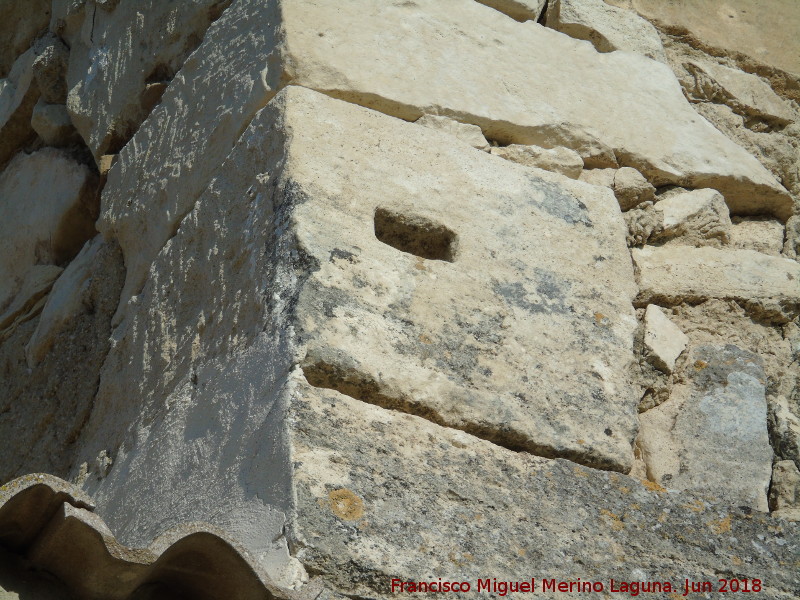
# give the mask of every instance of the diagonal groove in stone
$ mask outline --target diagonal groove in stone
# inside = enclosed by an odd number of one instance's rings
[[[306,380],[316,388],[333,390],[356,400],[385,409],[404,413],[421,418],[442,427],[463,432],[513,452],[530,454],[538,457],[552,459],[562,458],[589,468],[600,470],[615,470],[598,464],[591,456],[584,456],[569,450],[561,451],[536,443],[527,436],[510,428],[504,430],[475,422],[453,423],[431,407],[388,389],[369,375],[354,369],[349,369],[307,356],[301,367]]]

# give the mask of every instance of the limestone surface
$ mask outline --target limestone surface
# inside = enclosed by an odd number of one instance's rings
[[[728,0],[718,3],[705,0],[682,0],[678,2],[665,2],[661,0],[608,0],[611,4],[631,7],[643,16],[674,31],[689,33],[701,47],[741,54],[749,60],[794,74],[800,73],[800,58],[795,51],[793,41],[800,25],[800,10],[795,0]]]
[[[304,400],[293,404],[293,422],[297,423],[295,464],[297,504],[291,527],[300,548],[298,555],[312,569],[327,573],[334,586],[348,594],[362,596],[387,595],[385,582],[394,576],[405,581],[452,579],[471,581],[473,590],[486,571],[497,574],[498,580],[525,580],[534,564],[543,573],[563,573],[566,580],[601,579],[608,588],[608,577],[682,582],[708,572],[723,571],[735,563],[740,576],[761,577],[768,583],[767,597],[790,597],[797,580],[793,567],[772,567],[777,560],[793,561],[797,548],[797,523],[774,519],[745,507],[722,508],[702,496],[672,491],[656,483],[580,467],[563,460],[547,461],[507,451],[457,431],[442,428],[418,418],[381,410],[328,390],[316,390],[317,397],[298,389]],[[564,593],[541,594],[541,580],[537,595],[554,599],[565,597]],[[473,485],[469,475],[478,471],[481,485]],[[765,527],[777,527],[773,533],[762,533]],[[384,557],[399,557],[390,566]]]
[[[800,471],[794,461],[787,460],[776,462],[773,467],[772,483],[769,496],[770,508],[775,511],[774,515],[795,520],[800,520]]]
[[[537,21],[540,17],[544,8],[548,0],[475,0],[481,3],[495,9],[503,13],[520,22],[529,21]]]
[[[420,125],[446,132],[475,148],[482,150],[489,150],[489,145],[482,133],[480,127],[459,122],[449,118],[432,115],[424,115],[415,122]]]
[[[641,427],[637,443],[641,449],[647,468],[648,477],[666,487],[682,490],[689,489],[724,499],[732,504],[768,512],[767,494],[772,474],[772,453],[767,430],[766,378],[758,356],[731,345],[723,346],[702,346],[693,349],[688,382],[675,387],[668,401],[640,415]]]
[[[649,304],[646,310],[644,324],[644,343],[646,350],[646,358],[658,368],[670,374],[678,357],[684,350],[688,342],[687,336],[665,315],[663,310],[654,304]]]
[[[491,153],[502,158],[527,166],[539,168],[559,173],[573,179],[578,179],[583,171],[584,162],[578,153],[567,148],[559,147],[547,149],[536,146],[512,144],[508,146],[491,148]]]
[[[414,3],[377,4],[372,0],[354,0],[345,4],[335,0],[320,0],[309,5],[305,0],[287,0],[282,4],[285,32],[285,77],[295,83],[411,121],[431,112],[480,126],[486,136],[499,142],[569,147],[579,152],[589,167],[632,166],[655,185],[673,184],[719,189],[734,213],[771,213],[785,220],[791,213],[791,200],[785,189],[751,156],[720,133],[692,109],[668,66],[632,53],[598,53],[590,45],[533,23],[519,23],[479,3],[456,0],[418,0]],[[401,22],[416,35],[406,35],[393,26]],[[432,67],[443,59],[448,65],[446,71]],[[537,60],[518,60],[529,55]],[[581,81],[577,88],[567,82]],[[348,25],[358,20],[358,29]],[[414,85],[407,85],[412,73]]]
[[[732,299],[743,304],[759,318],[780,323],[791,321],[800,311],[800,263],[786,258],[769,256],[750,250],[724,250],[708,247],[695,248],[673,246],[647,247],[632,250],[640,290],[636,300],[637,304],[656,303],[664,306],[708,298]]]
[[[45,104],[41,100],[35,105],[31,119],[31,126],[44,143],[50,146],[64,146],[77,138],[75,129],[64,104]]]
[[[151,263],[165,243],[173,236],[181,221],[204,190],[257,110],[261,109],[278,87],[280,72],[275,66],[279,18],[274,2],[237,1],[206,32],[203,42],[184,64],[165,92],[160,104],[136,132],[132,142],[123,149],[103,191],[101,215],[97,225],[102,234],[117,239],[125,256],[126,281],[116,321],[120,320],[129,299],[140,291]],[[229,98],[237,98],[237,103],[229,104]]]
[[[112,6],[99,7],[96,3],[74,3],[79,7],[66,9],[73,21],[74,35],[67,35],[70,46],[69,64],[66,77],[68,90],[67,106],[75,126],[96,158],[107,153],[117,153],[128,141],[152,108],[143,99],[147,85],[171,80],[186,59],[200,43],[207,28],[229,2],[225,0],[146,0],[142,2],[122,2]],[[56,12],[53,18],[66,17],[65,12]]]
[[[590,41],[599,52],[611,52],[617,50],[635,52],[664,63],[667,61],[660,37],[654,26],[634,12],[616,7],[606,3],[602,0],[552,0],[547,4],[546,25],[574,38]]]
[[[35,264],[59,264],[72,258],[93,234],[93,224],[97,214],[95,180],[86,166],[79,164],[58,150],[46,148],[29,155],[23,153],[17,156],[0,175],[0,226],[5,249],[0,259],[0,307],[6,306],[11,300],[28,270]]]
[[[149,278],[118,330],[104,367],[95,408],[82,435],[80,461],[88,462],[109,447],[114,463],[106,478],[86,480],[104,516],[125,543],[142,543],[189,514],[235,532],[256,555],[284,570],[281,581],[296,585],[303,577],[286,555],[286,540],[280,533],[291,510],[290,437],[295,428],[282,417],[289,395],[289,379],[306,378],[315,386],[340,390],[377,409],[408,412],[518,450],[555,456],[626,472],[630,468],[638,398],[627,380],[636,322],[630,302],[636,291],[622,221],[611,192],[554,174],[529,169],[454,142],[452,136],[290,85],[260,112],[151,268]],[[162,399],[183,406],[179,413],[164,412]],[[215,466],[221,463],[232,465],[221,478]],[[175,303],[175,289],[192,290]],[[185,494],[169,493],[181,481]]]
[[[785,229],[782,223],[775,220],[766,218],[733,218],[730,233],[730,245],[735,248],[748,249],[775,256],[780,256],[784,246]],[[793,257],[785,252],[788,257]]]

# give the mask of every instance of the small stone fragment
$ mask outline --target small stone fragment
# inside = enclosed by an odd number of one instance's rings
[[[538,20],[546,4],[546,0],[476,0],[480,3],[495,9],[520,22]]]
[[[645,327],[644,340],[645,358],[657,368],[667,373],[671,373],[678,357],[684,350],[689,340],[687,336],[667,317],[662,309],[656,305],[650,303],[646,310],[644,323]]]
[[[599,168],[595,169],[587,169],[583,171],[579,177],[580,180],[593,185],[608,187],[613,189],[614,185],[614,179],[617,169],[611,168]]]
[[[420,125],[441,131],[454,136],[471,146],[481,150],[489,150],[489,144],[478,126],[460,122],[450,118],[436,115],[424,115],[415,122]]]
[[[530,145],[520,145],[514,144],[503,147],[495,147],[490,150],[492,154],[526,166],[539,168],[560,173],[573,179],[578,179],[583,171],[584,162],[578,153],[567,148],[559,147],[548,149]]]
[[[772,453],[767,430],[766,376],[759,357],[732,345],[710,346],[697,347],[693,352],[684,384],[674,386],[671,398],[659,406],[641,414],[638,443],[647,466],[648,475],[656,482],[668,488],[707,493],[735,506],[745,506],[761,511],[768,511],[767,493],[772,473]]]
[[[655,189],[644,177],[639,171],[630,167],[621,167],[614,175],[613,189],[622,210],[626,211],[644,202],[653,201],[655,194]]]
[[[727,105],[735,112],[746,117],[756,117],[775,124],[784,125],[797,118],[788,104],[777,95],[768,84],[755,75],[710,62],[689,61],[682,65],[689,72],[693,79],[689,93],[695,98]]]
[[[800,463],[800,419],[790,408],[788,399],[782,396],[770,399],[769,410],[769,428],[773,447],[778,457]]]
[[[552,0],[548,4],[546,15],[546,26],[577,39],[587,40],[592,43],[598,52],[608,52],[622,50],[638,53],[663,63],[667,61],[660,37],[654,26],[634,12],[611,6],[602,0]]]
[[[659,201],[655,204],[655,209],[663,215],[663,231],[655,238],[662,241],[673,240],[682,245],[702,246],[707,245],[722,245],[730,240],[731,221],[728,208],[722,195],[714,189],[700,189],[670,194],[667,198]]]
[[[780,257],[784,242],[784,225],[778,220],[767,218],[750,218],[734,217],[730,233],[730,245],[735,248],[756,250],[761,253]]]
[[[40,99],[35,106],[31,120],[32,127],[46,145],[53,146],[64,146],[79,138],[64,104],[46,104]]]

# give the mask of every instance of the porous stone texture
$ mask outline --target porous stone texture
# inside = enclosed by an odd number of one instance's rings
[[[420,125],[448,133],[471,146],[481,150],[489,150],[489,144],[482,133],[480,127],[459,122],[449,118],[432,115],[424,115],[415,122]]]
[[[727,206],[723,197],[716,190],[702,189],[689,191],[680,191],[666,195],[655,204],[654,209],[661,213],[663,230],[651,239],[667,241],[682,245],[704,246],[708,245],[721,246],[731,241],[732,225]]]
[[[572,37],[589,41],[600,52],[611,52],[617,50],[635,52],[666,64],[667,59],[658,33],[654,26],[634,12],[615,7],[601,0],[550,0],[547,5],[545,25]]]
[[[768,256],[751,250],[724,250],[708,247],[696,248],[672,246],[664,247],[648,246],[631,250],[640,290],[636,300],[637,304],[656,303],[663,305],[672,305],[709,298],[730,299],[744,304],[757,318],[778,323],[785,323],[797,318],[800,307],[800,263],[785,258]]]
[[[662,212],[655,209],[653,202],[649,201],[641,204],[635,208],[622,213],[629,231],[626,237],[627,244],[631,247],[644,245],[652,238],[654,238],[662,232],[664,227],[663,222],[664,217]]]
[[[536,146],[512,144],[508,146],[491,148],[491,153],[502,158],[527,166],[553,171],[574,179],[578,179],[582,175],[584,163],[579,154],[567,148],[560,147],[547,149]]]
[[[5,249],[0,259],[0,308],[7,306],[20,286],[20,282],[31,267],[38,264],[61,264],[71,259],[94,233],[93,223],[97,216],[96,180],[87,167],[76,162],[63,152],[47,148],[28,155],[20,153],[0,175],[0,226]]]
[[[700,493],[723,498],[732,504],[767,512],[767,493],[772,474],[772,453],[767,430],[766,376],[758,356],[732,345],[724,346],[701,346],[693,349],[688,381],[675,387],[668,401],[640,415],[641,427],[637,443],[646,464],[648,477],[666,487],[682,490],[690,489]]]
[[[644,323],[645,330],[644,335],[645,355],[646,359],[659,369],[668,373],[672,372],[676,360],[686,347],[688,339],[675,324],[670,321],[662,309],[652,304],[647,306]]]
[[[791,199],[786,190],[750,155],[720,133],[690,107],[668,66],[632,53],[598,53],[590,45],[543,27],[517,22],[479,3],[456,0],[417,0],[414,4],[396,3],[376,9],[373,0],[355,0],[344,4],[335,0],[321,0],[311,5],[304,0],[284,1],[286,77],[295,83],[411,121],[430,111],[480,126],[486,136],[502,143],[534,144],[545,147],[564,146],[578,151],[590,167],[632,166],[655,185],[674,184],[718,189],[736,214],[769,213],[785,219],[791,215]],[[400,21],[418,35],[389,34]],[[447,70],[429,68],[446,55]],[[473,68],[477,62],[488,66],[484,71]],[[580,86],[565,85],[565,81],[581,81]],[[405,83],[412,72],[416,85]],[[485,38],[497,39],[499,43],[485,44]],[[522,56],[538,57],[534,60],[518,60]],[[358,29],[346,25],[358,21]]]
[[[756,250],[761,253],[780,257],[784,246],[785,228],[783,224],[773,219],[765,218],[749,218],[733,217],[730,232],[730,245],[735,248]]]
[[[67,39],[70,47],[69,64],[66,77],[68,92],[67,106],[75,126],[96,158],[107,153],[117,153],[128,141],[152,108],[152,102],[144,102],[147,85],[170,81],[186,59],[200,43],[208,26],[231,0],[146,0],[142,2],[125,1],[114,5],[99,6],[94,2],[63,3],[59,10],[53,11],[51,28]]]

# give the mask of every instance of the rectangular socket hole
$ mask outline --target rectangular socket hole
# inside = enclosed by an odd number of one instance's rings
[[[419,216],[399,213],[382,208],[377,208],[375,213],[374,222],[375,235],[378,240],[398,250],[426,259],[453,262],[455,255],[457,243],[457,234],[443,225]]]

